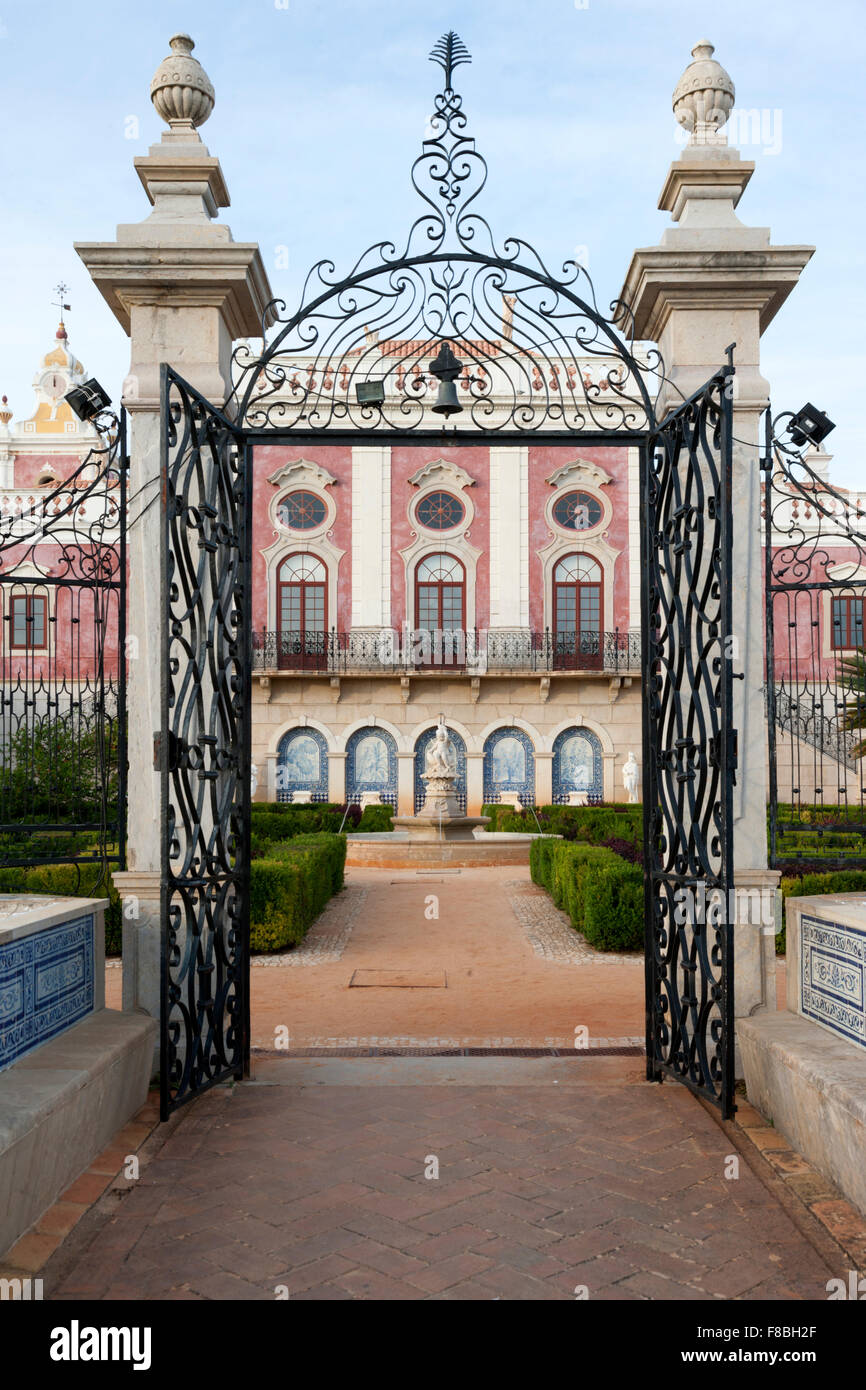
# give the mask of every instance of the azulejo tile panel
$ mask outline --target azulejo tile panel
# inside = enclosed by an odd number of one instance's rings
[[[800,1000],[803,1014],[831,1028],[851,1041],[866,1048],[866,929],[823,921],[803,914],[800,919],[801,957]]]
[[[0,945],[0,1070],[40,1044],[55,1036],[91,1012],[94,1006],[94,916],[88,914],[70,921]]]

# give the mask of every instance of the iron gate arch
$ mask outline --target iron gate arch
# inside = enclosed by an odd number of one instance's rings
[[[683,526],[676,508],[678,467],[686,458],[696,488],[709,451],[715,451],[713,485],[689,501],[692,530],[702,546],[716,536],[731,494],[717,478],[729,476],[730,430],[706,427],[719,403],[719,377],[660,422],[654,411],[660,390],[678,396],[656,348],[637,348],[631,309],[617,300],[602,314],[587,269],[570,260],[555,277],[529,243],[512,236],[499,245],[475,205],[487,179],[486,163],[465,132],[467,119],[451,76],[470,57],[455,33],[442,37],[431,55],[446,77],[411,181],[425,205],[399,251],[393,242],[375,242],[340,279],[331,260],[321,260],[309,271],[297,310],[284,318],[285,302],[273,301],[261,318],[262,351],[243,343],[233,353],[233,385],[224,407],[213,407],[166,367],[163,402],[166,611],[170,623],[163,650],[165,694],[162,751],[164,826],[163,1104],[165,1112],[226,1075],[243,1075],[248,1055],[249,593],[249,496],[253,448],[258,441],[433,443],[452,446],[490,441],[634,445],[641,449],[643,559],[657,568],[656,611],[663,589],[669,532]],[[676,1060],[684,1030],[672,1042],[658,1008],[659,979],[674,967],[659,946],[660,908],[647,911],[648,1067],[659,1078],[667,1070],[727,1104],[710,1065],[683,1070]],[[693,740],[690,758],[704,767],[692,796],[696,824],[725,819],[723,787],[731,772],[728,743],[709,722]],[[677,753],[664,741],[673,730],[647,703],[644,718],[655,759],[646,792],[676,805]],[[663,903],[677,869],[655,821],[646,831],[647,899]],[[704,599],[688,566],[679,565],[670,609],[685,635],[690,611]],[[693,838],[689,872],[718,886],[730,870],[729,853],[720,867],[703,838]],[[708,1029],[715,1049],[718,1019],[704,1012],[689,1023],[689,1047],[704,1056]],[[731,988],[729,956],[724,955],[722,985],[706,952],[696,954],[686,968],[707,972],[707,992]],[[723,611],[696,664],[712,663],[727,633]],[[673,669],[679,698],[687,702],[695,671],[683,664]],[[206,834],[201,819],[203,778],[217,791]],[[727,1006],[722,1011],[722,1067],[729,1067],[731,1044]],[[218,578],[219,555],[238,581],[229,597]],[[436,416],[467,412],[467,426],[443,428]],[[720,547],[714,580],[725,587],[728,551]],[[693,417],[701,420],[701,443],[683,447]],[[652,463],[658,450],[669,462],[664,488]],[[665,654],[658,643],[644,654],[658,664]],[[212,616],[219,639],[219,659],[213,660]],[[213,908],[230,904],[225,924]]]

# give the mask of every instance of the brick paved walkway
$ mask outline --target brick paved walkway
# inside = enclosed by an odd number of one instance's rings
[[[592,1299],[823,1299],[836,1262],[792,1218],[743,1158],[736,1181],[723,1176],[732,1141],[697,1101],[678,1085],[648,1086],[633,1059],[584,1057],[579,1059],[259,1060],[254,1082],[204,1095],[150,1141],[153,1152],[137,1182],[118,1181],[43,1270],[46,1298],[273,1300],[283,1290],[293,1299],[572,1299],[581,1285]],[[439,1179],[424,1177],[432,1155],[439,1161]]]

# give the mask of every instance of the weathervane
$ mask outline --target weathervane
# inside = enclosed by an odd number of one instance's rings
[[[446,92],[452,90],[452,72],[458,65],[471,62],[471,56],[460,38],[453,30],[441,37],[434,47],[430,55],[430,60],[439,64],[445,72],[445,86]]]
[[[64,311],[70,311],[71,307],[69,303],[64,302],[64,297],[69,291],[70,287],[61,281],[54,287],[54,291],[59,295],[59,301],[52,301],[53,304],[60,309],[60,321],[62,326],[64,322],[63,317]]]

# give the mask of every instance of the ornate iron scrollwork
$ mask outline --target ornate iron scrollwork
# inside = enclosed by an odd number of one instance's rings
[[[249,1055],[249,880],[251,631],[250,616],[250,474],[247,450],[228,421],[168,368],[163,367],[163,637],[162,664],[163,738],[160,743],[163,840],[162,887],[162,1042],[161,1099],[163,1116],[212,1083],[245,1073]]]
[[[643,593],[644,671],[644,768],[648,1078],[670,1074],[719,1105],[726,1116],[733,1110],[733,900],[732,791],[734,762],[731,663],[727,644],[731,633],[731,403],[727,382],[734,369],[728,366],[649,434],[644,462]]]
[[[374,243],[341,278],[328,258],[315,263],[307,276],[298,308],[288,316],[282,299],[270,303],[262,319],[263,352],[242,344],[234,353],[234,388],[225,410],[239,424],[256,431],[314,432],[337,428],[412,431],[439,425],[433,410],[439,384],[430,368],[438,348],[450,348],[463,366],[458,383],[467,427],[489,431],[642,431],[653,420],[652,401],[665,372],[658,351],[635,349],[631,311],[619,300],[610,305],[608,317],[600,310],[589,274],[577,261],[566,261],[558,278],[527,242],[513,235],[500,244],[476,206],[487,179],[487,164],[468,134],[462,99],[451,85],[454,68],[470,56],[453,32],[439,41],[431,57],[444,68],[445,89],[436,95],[429,136],[412,168],[412,184],[425,205],[399,249],[391,240]],[[372,383],[380,384],[379,401],[369,402],[365,389]],[[267,343],[268,328],[275,322],[278,330]],[[586,358],[598,359],[590,371]]]

